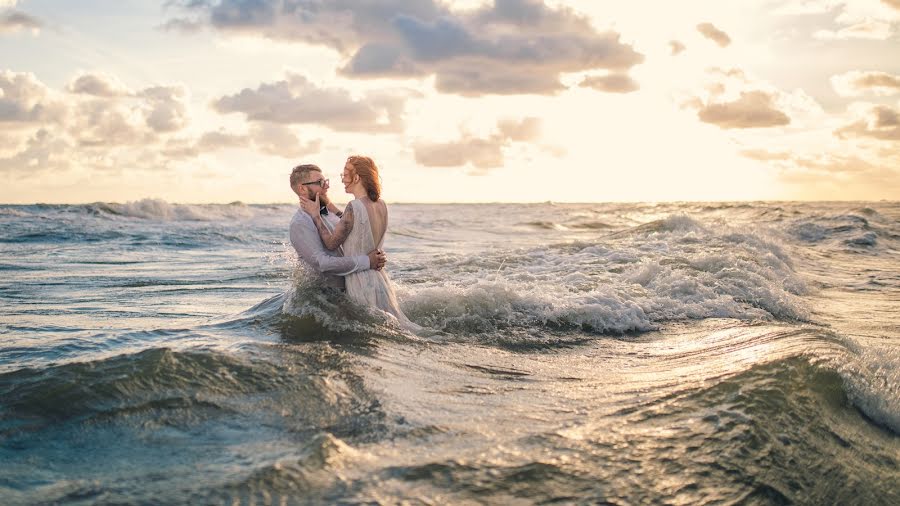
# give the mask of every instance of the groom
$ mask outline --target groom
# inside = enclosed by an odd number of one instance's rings
[[[344,257],[340,248],[333,252],[324,247],[315,224],[308,214],[299,209],[294,215],[290,224],[290,240],[302,261],[310,268],[323,274],[327,285],[344,290],[344,276],[359,271],[369,269],[381,269],[387,261],[384,252],[376,249],[365,255],[350,257]],[[341,213],[327,196],[328,180],[323,177],[321,169],[314,164],[303,164],[293,169],[289,180],[291,189],[300,197],[305,197],[314,201],[317,195],[321,206],[320,213],[326,226],[333,231],[340,218]]]

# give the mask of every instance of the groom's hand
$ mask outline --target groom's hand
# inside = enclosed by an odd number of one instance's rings
[[[383,251],[376,249],[369,252],[368,254],[370,266],[370,269],[377,270],[381,270],[384,266],[386,262],[386,257]]]

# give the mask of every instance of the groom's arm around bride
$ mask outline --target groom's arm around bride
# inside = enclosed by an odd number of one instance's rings
[[[343,276],[362,270],[373,269],[381,269],[385,263],[384,253],[379,250],[374,250],[365,255],[344,257],[341,250],[329,251],[323,245],[315,224],[308,214],[304,213],[301,208],[293,217],[290,226],[290,239],[302,262],[312,269],[323,274],[328,285],[340,288],[344,285]],[[290,187],[298,196],[314,200],[317,196],[322,206],[321,213],[323,221],[327,227],[333,228],[339,220],[334,206],[330,204],[327,194],[328,180],[323,178],[321,170],[316,165],[306,164],[294,168],[290,177]]]

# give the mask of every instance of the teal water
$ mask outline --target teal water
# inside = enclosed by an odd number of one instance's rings
[[[900,205],[893,203],[739,203],[463,205],[393,205],[387,249],[402,306],[411,319],[441,332],[431,339],[407,335],[382,318],[318,288],[314,276],[298,267],[286,236],[292,205],[181,205],[149,200],[124,204],[0,206],[0,495],[4,504],[313,504],[326,503],[649,504],[898,504],[900,495]]]

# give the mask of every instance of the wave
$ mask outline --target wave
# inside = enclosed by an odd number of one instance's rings
[[[174,424],[196,424],[200,419],[273,412],[279,414],[289,409],[293,414],[291,421],[300,427],[328,429],[340,433],[345,430],[342,419],[355,410],[367,410],[371,396],[358,384],[323,377],[324,371],[308,364],[324,359],[319,351],[312,357],[304,357],[302,350],[293,350],[297,362],[289,367],[259,356],[253,358],[215,351],[175,351],[169,348],[154,348],[137,353],[120,355],[88,362],[77,362],[37,369],[22,369],[0,375],[0,389],[5,393],[0,412],[0,438],[38,431],[45,424],[56,424],[66,421],[109,421],[123,418],[156,419],[163,413],[172,414]],[[344,359],[336,354],[326,364],[337,369],[346,381],[352,380],[352,371]],[[189,419],[178,419],[179,414],[187,414]]]
[[[786,226],[785,230],[789,236],[802,244],[813,245],[823,245],[858,252],[875,249],[882,241],[895,242],[900,236],[897,232],[896,223],[886,218],[874,209],[866,207],[852,210],[848,212],[830,215],[813,215],[794,220]]]
[[[18,209],[7,207],[0,207],[0,217],[14,217],[12,218],[26,217],[30,216],[30,214]]]
[[[179,204],[172,204],[160,199],[148,199],[123,203],[104,203],[100,202],[81,206],[87,213],[103,216],[114,216],[171,221],[208,221],[251,218],[262,212],[270,210],[271,206],[249,206],[241,202],[235,202],[228,204],[205,204],[201,205]]]
[[[807,322],[810,313],[801,296],[808,292],[803,278],[794,271],[790,256],[775,239],[756,234],[709,227],[689,217],[676,215],[601,238],[598,242],[555,245],[533,249],[442,258],[433,267],[441,270],[440,282],[428,281],[401,287],[401,304],[415,322],[450,332],[480,333],[513,327],[537,326],[602,333],[622,333],[655,330],[665,322],[705,318],[772,319]]]
[[[889,428],[900,436],[900,348],[895,346],[873,345],[864,346],[854,345],[852,358],[835,365],[845,381],[850,400],[872,420]]]

